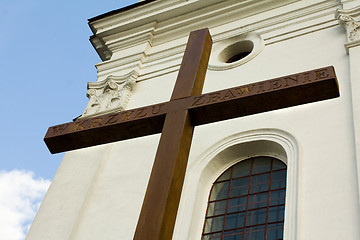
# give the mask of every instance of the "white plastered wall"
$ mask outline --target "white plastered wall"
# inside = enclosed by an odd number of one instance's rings
[[[238,35],[247,30],[238,26],[245,26],[253,32],[257,32],[264,40],[265,47],[257,56],[243,65],[222,71],[208,70],[203,93],[209,92],[331,65],[335,67],[340,89],[340,98],[254,115],[196,127],[174,236],[174,240],[200,240],[206,206],[206,200],[213,180],[232,163],[242,159],[234,159],[230,162],[222,161],[220,165],[212,165],[213,155],[221,151],[226,142],[234,145],[257,141],[267,141],[272,146],[282,146],[270,154],[277,154],[289,164],[288,189],[285,230],[286,240],[316,240],[320,239],[335,240],[342,239],[359,240],[359,206],[351,94],[349,57],[344,50],[343,44],[346,40],[346,33],[334,18],[335,9],[341,6],[339,1],[319,1],[286,1],[292,4],[241,20],[228,23],[207,26],[204,19],[204,27],[209,27],[215,42]],[[26,240],[58,240],[71,239],[82,240],[113,239],[132,240],[159,138],[159,134],[66,153],[29,233]],[[194,31],[184,24],[177,38],[175,28],[169,28],[169,35],[166,35],[167,24],[150,24],[151,28],[151,37],[137,46],[137,56],[126,62],[126,57],[114,53],[113,58],[98,65],[100,81],[108,75],[123,75],[136,68],[139,75],[127,109],[166,101],[170,98],[187,38],[182,32]],[[276,11],[290,11],[302,6],[305,13],[307,4],[316,6],[300,20],[295,17],[287,21],[282,18],[290,16],[280,14],[279,18],[271,18]],[[182,1],[181,6],[198,1]],[[125,61],[124,68],[115,64]],[[259,20],[266,18],[271,19],[264,23]],[[209,172],[212,166],[219,167]],[[108,66],[118,66],[113,69]]]

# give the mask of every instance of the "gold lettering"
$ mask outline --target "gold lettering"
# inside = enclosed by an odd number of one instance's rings
[[[219,99],[220,101],[220,94],[219,92],[217,93],[212,93],[208,94],[209,96],[207,103],[208,103],[212,102],[210,103],[217,102]]]
[[[67,128],[69,124],[67,124],[69,123],[53,127],[52,130],[53,128],[53,134],[60,134]]]
[[[327,73],[327,69],[322,69],[317,71],[316,72],[316,80],[328,77],[330,75]]]
[[[97,123],[98,126],[102,126],[102,124],[101,123],[103,119],[101,118],[103,117],[97,117],[99,118],[92,119],[92,121],[90,125],[90,128],[94,127]]]
[[[199,105],[203,104],[205,101],[204,96],[197,96],[195,97],[194,98],[195,102],[193,102],[192,106]],[[200,101],[201,100],[203,101]]]
[[[147,115],[147,112],[146,111],[144,112],[145,109],[139,109],[138,108],[137,113],[134,118],[134,119],[143,117]]]
[[[228,90],[227,90],[225,95],[221,98],[221,100],[225,100],[235,98],[235,96],[230,89]]]
[[[289,80],[290,80],[297,83],[295,84],[298,84],[298,79],[299,75],[297,75],[293,76],[285,77],[285,85],[286,87],[292,84],[289,84]]]
[[[118,114],[111,114],[113,115],[109,115],[109,119],[105,122],[105,125],[110,124],[116,123],[117,121],[118,120],[114,117],[118,116]]]
[[[76,122],[76,123],[73,129],[72,130],[73,132],[76,131],[85,129],[85,126],[83,124],[88,120],[83,120],[85,121],[80,121]]]
[[[254,83],[253,85],[245,86],[240,87],[235,89],[238,93],[240,96],[245,92],[248,93],[250,93],[253,89],[255,85]]]

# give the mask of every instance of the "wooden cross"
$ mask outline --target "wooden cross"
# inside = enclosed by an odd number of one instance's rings
[[[95,117],[50,127],[44,139],[50,151],[54,153],[87,147],[162,132],[148,186],[134,237],[134,240],[170,240],[172,237],[190,149],[194,126],[297,105],[338,97],[339,93],[337,81],[333,67],[328,67],[228,89],[200,95],[203,85],[212,43],[211,37],[207,29],[191,32],[172,96],[170,101],[145,107]]]

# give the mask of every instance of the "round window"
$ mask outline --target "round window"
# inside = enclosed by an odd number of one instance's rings
[[[244,41],[237,42],[227,47],[220,52],[218,58],[220,62],[227,63],[232,63],[240,60],[244,58],[249,55],[252,51],[254,47],[254,45],[252,41],[246,40]]]
[[[244,34],[234,37],[219,41],[214,43],[209,63],[209,69],[214,70],[224,70],[233,68],[241,65],[249,61],[259,54],[264,47],[265,46],[262,37],[255,33],[247,33],[249,34]]]

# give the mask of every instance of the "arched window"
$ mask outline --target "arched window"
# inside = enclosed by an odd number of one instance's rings
[[[203,231],[202,240],[278,240],[283,239],[284,213],[285,207],[286,179],[286,165],[280,160],[270,157],[255,157],[239,162],[228,169],[215,181],[212,187],[209,198],[207,211]]]

